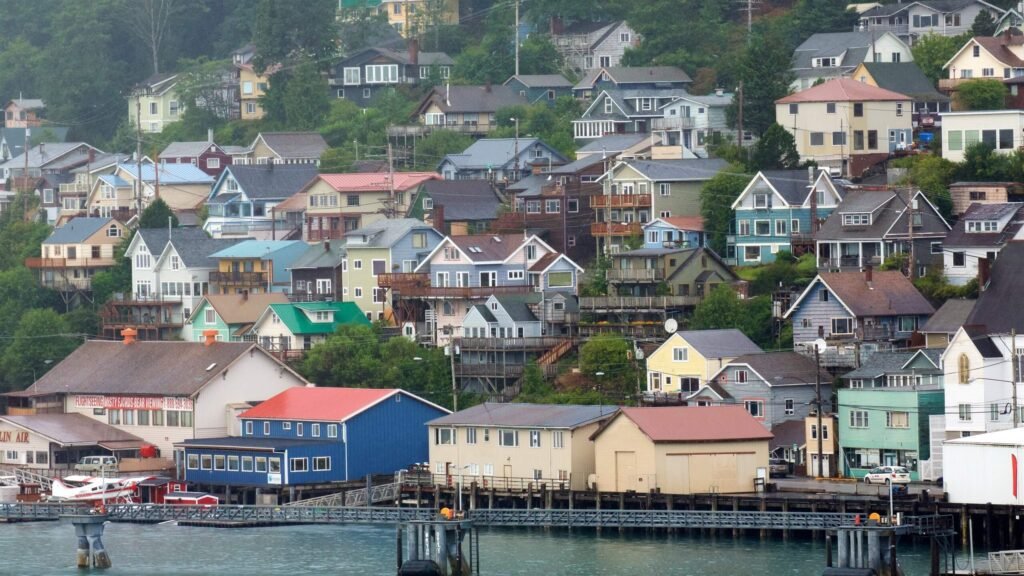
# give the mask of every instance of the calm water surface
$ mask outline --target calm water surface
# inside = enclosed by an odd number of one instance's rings
[[[616,530],[597,536],[591,532],[485,529],[480,531],[481,570],[484,575],[533,576],[605,575],[754,576],[819,576],[824,566],[823,542],[743,539],[654,535],[620,535]],[[119,524],[108,524],[104,539],[114,565],[105,575],[293,575],[318,574],[386,575],[395,573],[395,532],[393,528],[362,526],[300,526],[242,529],[225,529]],[[79,573],[74,566],[76,544],[71,525],[54,522],[0,525],[0,575],[59,575]],[[927,545],[910,548],[901,545],[901,561],[908,576],[927,575]]]

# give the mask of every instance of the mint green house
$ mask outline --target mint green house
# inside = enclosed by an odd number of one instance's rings
[[[256,338],[260,345],[270,351],[300,354],[314,345],[323,341],[343,325],[370,325],[371,323],[356,304],[352,302],[318,301],[319,302],[277,303],[269,305],[258,318],[247,334]]]
[[[939,359],[941,350],[926,349],[906,352],[879,352],[869,357],[860,368],[844,375],[845,385],[838,392],[838,436],[841,456],[840,469],[846,477],[861,478],[874,467],[885,465],[905,466],[910,472],[912,481],[921,480],[920,460],[928,460],[931,451],[929,416],[944,414],[943,377]]]
[[[239,294],[206,294],[186,322],[182,332],[183,340],[199,342],[205,341],[204,332],[214,329],[217,341],[255,341],[255,336],[245,336],[270,304],[286,304],[290,301],[284,293],[263,293],[257,294],[241,293]]]

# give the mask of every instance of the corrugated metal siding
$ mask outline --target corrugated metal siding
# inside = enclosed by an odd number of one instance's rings
[[[408,467],[411,463],[428,462],[429,454],[426,422],[444,415],[442,411],[403,394],[399,394],[382,402],[348,422],[349,461],[349,479],[361,478],[367,474],[380,473],[389,473]]]
[[[259,473],[255,472],[255,465],[253,472],[241,472],[241,464],[238,471],[192,470],[185,468],[185,480],[191,483],[239,486],[269,486],[267,479],[267,473],[263,472]],[[260,452],[250,451],[185,448],[186,460],[187,464],[189,454],[206,455],[225,455],[225,469],[226,467],[226,457],[231,455],[240,457],[277,457],[282,459],[282,467],[286,466],[284,459],[284,453],[278,452],[272,453],[264,451]]]

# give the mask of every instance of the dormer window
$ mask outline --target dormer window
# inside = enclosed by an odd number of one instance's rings
[[[754,204],[755,208],[770,209],[771,207],[771,195],[766,193],[758,193],[754,195]]]
[[[330,321],[330,311],[315,311],[314,321],[319,322],[326,322]]]
[[[837,67],[837,58],[833,57],[825,57],[823,58],[815,58],[812,62],[812,67]]]
[[[966,225],[968,233],[989,233],[998,232],[998,221],[967,221]]]
[[[871,215],[866,213],[853,213],[851,214],[843,214],[843,226],[867,226],[871,224]]]

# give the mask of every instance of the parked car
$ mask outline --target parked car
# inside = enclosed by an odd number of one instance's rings
[[[791,473],[790,464],[788,461],[778,458],[771,458],[769,462],[769,477],[786,477]]]
[[[865,475],[864,482],[870,484],[909,484],[911,480],[909,472],[905,467],[897,466],[881,466],[873,469]]]
[[[114,456],[86,456],[81,458],[74,468],[76,471],[83,472],[98,473],[103,472],[110,473],[114,473],[118,471],[118,459]]]

